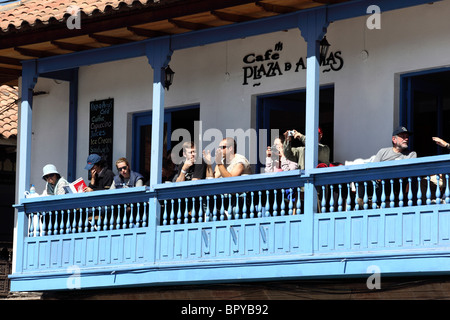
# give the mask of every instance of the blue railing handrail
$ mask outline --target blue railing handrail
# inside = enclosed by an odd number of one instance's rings
[[[162,184],[155,186],[153,190],[155,191],[159,200],[182,197],[187,197],[206,196],[221,193],[236,193],[248,191],[254,191],[264,189],[273,189],[297,187],[303,185],[307,178],[304,175],[304,171],[298,170],[289,171],[274,173],[265,173],[234,177],[214,179],[210,179]]]
[[[86,193],[79,193],[60,195],[29,198],[22,199],[20,204],[13,206],[17,207],[25,206],[25,212],[30,212],[56,210],[61,208],[68,209],[78,208],[81,205],[88,207],[95,207],[109,205],[114,205],[128,202],[143,201],[148,201],[149,198],[154,196],[154,193],[147,187],[137,187],[133,188],[128,188],[90,192]]]
[[[450,172],[450,155],[442,155],[438,156],[432,156],[413,159],[409,159],[361,164],[323,168],[318,168],[310,170],[306,173],[313,177],[315,185],[320,185],[361,181],[365,181],[377,179],[401,178],[406,177],[423,176]]]
[[[262,173],[230,178],[210,179],[173,183],[160,184],[153,187],[141,187],[65,195],[30,198],[23,199],[16,207],[25,206],[25,212],[45,210],[54,210],[63,207],[67,209],[78,208],[81,202],[85,206],[104,206],[136,201],[145,201],[156,195],[158,200],[185,197],[194,197],[212,195],[222,193],[238,193],[238,192],[274,189],[287,189],[304,185],[307,181],[319,185],[342,183],[380,179],[422,176],[450,171],[450,154],[412,159],[323,168],[318,168],[305,171],[297,170],[274,173]]]

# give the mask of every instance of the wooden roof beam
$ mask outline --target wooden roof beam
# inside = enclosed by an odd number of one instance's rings
[[[88,36],[97,41],[105,44],[112,45],[123,44],[133,42],[133,40],[122,38],[108,36],[95,34],[89,34],[90,35]]]
[[[346,2],[349,0],[312,0],[313,2],[323,4],[333,4]]]
[[[78,44],[74,44],[65,42],[57,41],[51,41],[51,44],[61,49],[71,51],[77,51],[75,52],[82,51],[91,49],[95,48],[89,46]]]
[[[251,21],[257,19],[252,17],[247,16],[234,14],[221,11],[211,11],[211,14],[220,19],[220,20],[237,23],[242,22]]]
[[[5,76],[7,75],[8,77],[6,78],[12,78],[8,76],[18,77],[21,76],[22,72],[23,71],[19,69],[15,69],[0,67],[0,75]]]
[[[42,58],[46,57],[55,56],[56,54],[47,51],[31,49],[19,47],[15,47],[14,50],[18,52],[22,55],[32,57],[38,58]]]
[[[158,31],[147,29],[135,27],[128,26],[130,27],[127,27],[128,30],[138,36],[144,36],[142,37],[152,38],[162,36],[170,35],[170,33],[169,33]]]
[[[0,56],[0,63],[3,64],[13,65],[17,66],[21,66],[22,64],[20,59],[13,58]]]
[[[177,27],[189,30],[200,30],[204,29],[211,28],[211,26],[205,24],[195,23],[190,22],[176,19],[169,19],[168,21]]]
[[[265,11],[278,14],[281,14],[294,12],[299,10],[299,9],[291,7],[277,5],[266,3],[260,1],[256,1],[255,4],[256,5],[264,9]]]

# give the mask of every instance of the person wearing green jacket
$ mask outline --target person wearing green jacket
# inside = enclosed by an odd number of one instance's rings
[[[304,171],[305,167],[305,148],[306,136],[303,134],[295,130],[289,130],[284,133],[285,139],[283,146],[284,156],[289,160],[298,163],[298,168]],[[322,128],[319,128],[319,134],[318,138],[319,142],[318,147],[318,160],[319,164],[322,163],[328,166],[330,162],[330,150],[328,146],[320,143],[323,136]],[[297,147],[292,146],[292,140],[297,138],[300,142],[301,146]]]

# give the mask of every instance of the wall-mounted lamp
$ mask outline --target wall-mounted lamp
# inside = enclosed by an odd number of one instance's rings
[[[327,40],[325,35],[322,40],[320,42],[320,62],[321,62],[325,61],[330,45]]]
[[[33,96],[45,95],[49,94],[49,92],[43,91],[33,91]]]
[[[164,70],[164,77],[165,77],[164,82],[164,86],[168,91],[171,84],[172,85],[173,82],[174,72],[170,67],[169,64]]]

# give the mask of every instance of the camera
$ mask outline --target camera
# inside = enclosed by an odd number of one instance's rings
[[[288,136],[294,136],[294,132],[295,131],[292,130],[288,131]]]
[[[279,157],[280,153],[277,147],[277,145],[276,147],[275,145],[271,147],[271,157],[275,159],[277,159]]]

